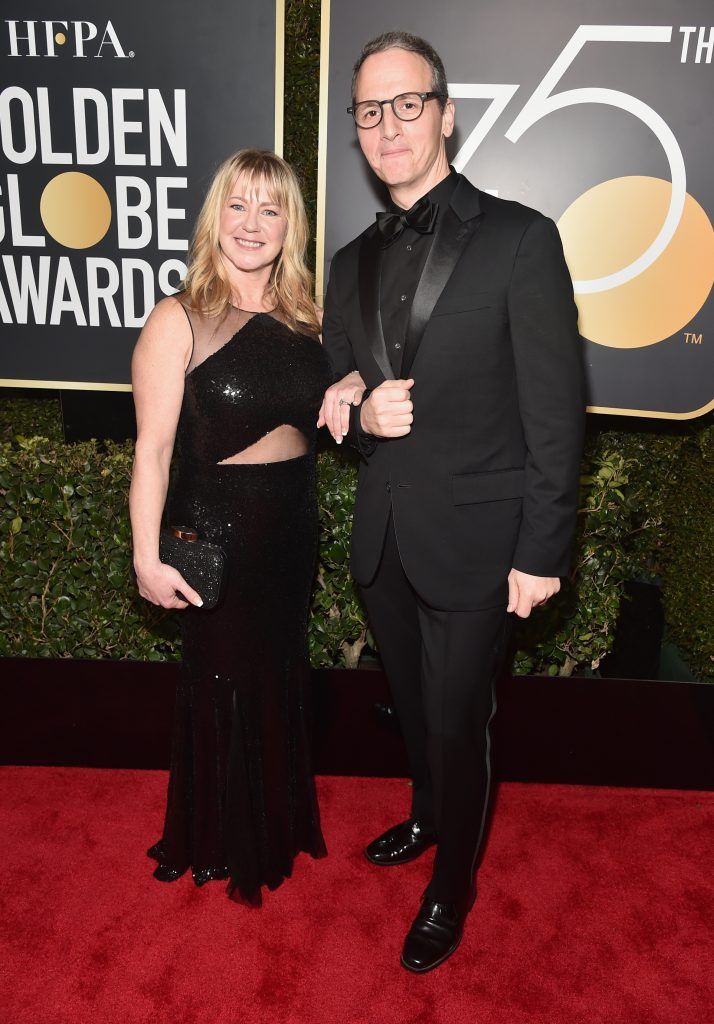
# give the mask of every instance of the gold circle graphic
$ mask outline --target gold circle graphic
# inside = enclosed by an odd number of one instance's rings
[[[714,231],[706,213],[694,198],[687,193],[681,220],[669,245],[653,263],[637,277],[606,291],[576,296],[581,334],[595,343],[615,348],[637,348],[654,344],[672,336],[688,325],[705,303],[714,281]],[[570,272],[574,280],[589,280],[613,273],[637,259],[655,239],[667,214],[672,184],[656,177],[628,176],[603,182],[579,196],[564,213],[558,223]]]
[[[110,226],[112,214],[110,200],[102,185],[90,176],[81,172],[64,172],[49,181],[42,194],[40,202],[40,214],[46,230],[58,243],[68,248],[83,249],[93,246],[103,238]]]
[[[66,41],[66,36],[63,32],[59,31],[54,35],[55,42],[59,45],[63,45]]]

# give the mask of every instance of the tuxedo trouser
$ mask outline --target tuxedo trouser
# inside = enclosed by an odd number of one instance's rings
[[[426,893],[434,901],[459,903],[467,899],[483,835],[491,786],[490,723],[496,709],[495,682],[506,648],[511,619],[504,606],[474,611],[448,611],[431,608],[415,591],[406,576],[399,555],[393,522],[390,516],[381,561],[372,584],[360,588],[390,686],[413,777],[412,817],[437,831],[438,840],[433,874]]]

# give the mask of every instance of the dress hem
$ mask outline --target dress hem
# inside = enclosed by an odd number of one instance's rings
[[[225,891],[232,902],[253,908],[261,908],[263,900],[262,891],[265,887],[271,892],[275,891],[288,879],[292,877],[292,869],[295,861],[300,854],[306,854],[315,860],[327,857],[327,850],[323,842],[313,848],[299,847],[293,852],[289,870],[281,872],[262,882],[255,888],[247,889],[233,880],[227,868],[201,868],[198,879],[191,864],[179,869],[172,869],[177,879],[191,870],[193,882],[198,888],[211,881],[224,881],[228,877],[228,883]],[[163,855],[161,846],[161,839],[147,850],[147,856],[156,861],[159,866],[172,867]]]

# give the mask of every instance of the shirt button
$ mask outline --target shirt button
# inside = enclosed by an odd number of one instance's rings
[[[404,294],[402,295],[401,295],[400,299],[402,302],[406,301],[408,295]]]
[[[410,252],[411,252],[413,247],[411,246],[413,245],[409,244],[406,246],[406,250]]]
[[[398,350],[401,348],[401,344],[399,343],[395,343],[394,346],[394,348]]]

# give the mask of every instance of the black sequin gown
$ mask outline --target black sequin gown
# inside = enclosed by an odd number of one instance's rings
[[[250,314],[232,307],[225,318],[209,318],[187,311],[195,339],[177,431],[176,470],[167,504],[168,524],[195,527],[201,536],[224,547],[228,565],[227,587],[221,603],[212,611],[190,608],[181,612],[183,660],[177,696],[164,836],[148,853],[160,862],[155,875],[170,880],[191,868],[196,883],[226,877],[232,898],[260,904],[262,885],[274,890],[291,873],[293,860],[300,850],[317,857],[325,854],[310,763],[307,616],[317,550],[317,508],[315,484],[316,419],[323,393],[331,380],[328,361],[317,338],[293,332],[272,314]],[[246,461],[224,464],[234,456]]]

